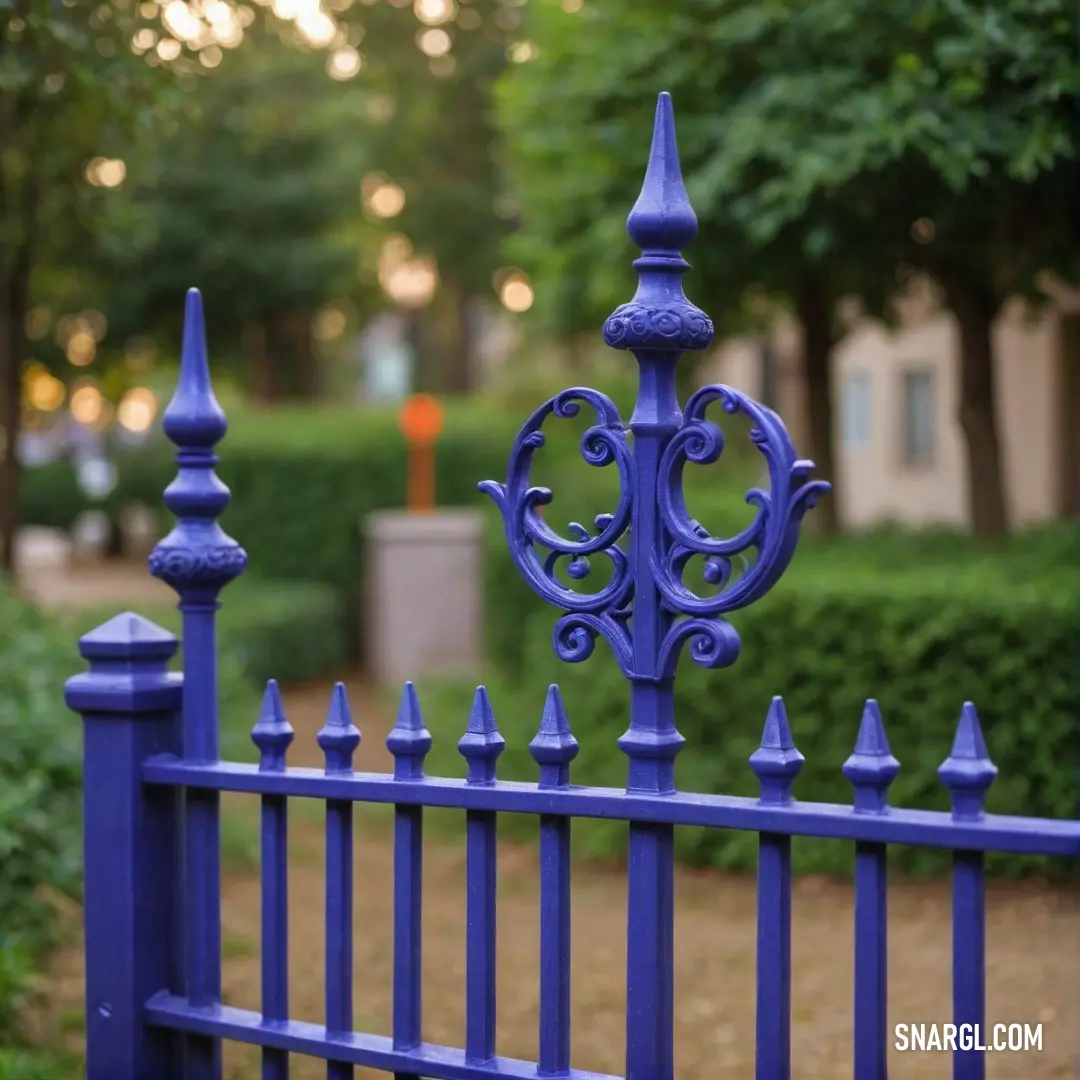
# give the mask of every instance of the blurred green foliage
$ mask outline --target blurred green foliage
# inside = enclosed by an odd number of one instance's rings
[[[959,321],[957,357],[970,524],[980,536],[1002,536],[1009,526],[995,392],[993,323],[1014,295],[1042,303],[1041,276],[1052,270],[1073,281],[1080,269],[1074,237],[1059,224],[1073,217],[1078,128],[1074,104],[1080,85],[1073,7],[1068,0],[1015,0],[988,8],[978,0],[905,0],[885,6],[866,0],[790,4],[732,0],[604,0],[569,13],[557,0],[533,0],[527,25],[538,55],[506,72],[496,93],[509,168],[524,208],[522,229],[510,248],[538,280],[538,316],[565,335],[596,326],[626,296],[625,267],[634,256],[623,225],[641,182],[655,92],[670,91],[676,104],[679,150],[687,186],[702,232],[690,252],[689,296],[719,320],[721,331],[764,328],[786,307],[801,325],[810,451],[826,480],[837,483],[830,367],[833,348],[846,331],[840,301],[855,302],[865,315],[896,322],[894,302],[913,281],[933,281],[940,301]],[[830,532],[838,531],[834,501],[817,515]]]
[[[60,626],[28,605],[21,604],[0,587],[0,682],[5,687],[0,699],[0,1043],[12,1044],[20,1033],[20,1010],[30,1003],[30,981],[45,947],[54,943],[58,920],[49,900],[49,889],[71,894],[78,890],[81,858],[81,736],[78,719],[66,710],[63,700],[63,682],[78,666],[73,638],[65,637]]]
[[[369,315],[379,304],[369,289],[359,288],[359,247],[364,238],[360,208],[360,182],[368,157],[365,139],[355,137],[355,129],[371,123],[364,108],[369,91],[355,83],[331,84],[321,53],[286,47],[271,15],[263,12],[247,30],[244,42],[212,72],[180,75],[180,105],[150,136],[131,143],[126,184],[109,199],[108,228],[99,251],[99,281],[109,314],[109,332],[102,348],[121,353],[127,341],[154,334],[179,342],[184,292],[195,285],[207,296],[208,331],[222,362],[245,361],[239,373],[254,392],[269,396],[309,395],[317,386],[318,365],[313,355],[312,319],[331,297]]]
[[[511,67],[499,82],[497,98],[511,176],[526,213],[513,249],[541,276],[544,319],[571,329],[592,328],[625,298],[625,268],[634,254],[624,224],[641,182],[656,92],[667,89],[674,97],[682,168],[701,227],[688,288],[713,313],[736,312],[748,286],[789,294],[808,268],[838,277],[837,287],[882,309],[900,262],[937,272],[940,257],[962,262],[965,273],[998,292],[1032,292],[1036,271],[1075,265],[1075,252],[1055,223],[1068,218],[1076,150],[1074,98],[1080,87],[1072,8],[1065,0],[998,4],[912,0],[884,7],[869,0],[794,5],[743,0],[694,0],[676,5],[628,0],[594,3],[569,14],[558,0],[533,0],[528,9],[528,32],[538,51],[532,62]],[[919,243],[909,231],[919,217],[934,220],[934,243]]]
[[[53,896],[80,896],[82,857],[82,768],[80,719],[68,711],[62,698],[65,679],[83,667],[76,650],[77,637],[117,614],[115,606],[79,610],[60,616],[49,616],[16,599],[0,585],[0,679],[5,689],[0,698],[0,1044],[17,1049],[0,1054],[0,1077],[31,1080],[31,1065],[53,1080],[61,1060],[29,1053],[23,1015],[38,1002],[42,964],[64,928]],[[258,760],[249,733],[257,717],[259,694],[267,677],[293,683],[340,671],[346,664],[343,604],[333,589],[310,582],[251,583],[242,579],[225,592],[219,622],[219,700],[223,753],[233,760]],[[251,829],[227,817],[223,823],[223,854],[230,867],[249,870],[257,863]],[[178,634],[181,615],[172,605],[140,605],[140,613]]]

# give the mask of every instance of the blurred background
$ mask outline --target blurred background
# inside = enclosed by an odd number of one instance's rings
[[[534,780],[528,750],[549,681],[560,680],[582,749],[576,780],[622,785],[626,687],[602,646],[587,664],[560,670],[550,651],[551,614],[519,582],[498,519],[475,492],[477,480],[502,477],[516,430],[543,398],[574,383],[599,386],[629,415],[635,391],[634,359],[602,345],[601,323],[636,287],[625,221],[644,174],[657,92],[672,92],[684,178],[700,222],[685,291],[717,324],[715,347],[679,363],[683,395],[706,381],[727,381],[776,409],[834,491],[807,518],[808,537],[776,594],[737,618],[744,658],[726,673],[680,667],[681,787],[753,794],[747,763],[772,695],[783,693],[806,764],[798,796],[850,801],[841,773],[866,696],[878,697],[901,772],[893,801],[944,807],[936,775],[964,699],[976,701],[1000,775],[989,801],[998,812],[1075,816],[1078,767],[1080,429],[1079,24],[1067,1],[680,0],[146,0],[0,0],[0,570],[0,1048],[0,1077],[55,1080],[78,1070],[79,722],[62,707],[61,682],[78,666],[74,638],[124,606],[178,630],[171,594],[147,576],[144,556],[170,526],[160,496],[176,470],[159,422],[176,380],[185,289],[203,290],[214,387],[231,420],[219,472],[234,494],[222,524],[250,553],[250,571],[223,596],[221,704],[231,756],[252,756],[248,735],[266,678],[283,683],[300,763],[320,764],[315,741],[333,676],[348,682],[369,768],[386,768],[381,742],[396,705],[371,664],[380,566],[368,526],[372,515],[406,507],[408,459],[396,412],[411,393],[437,394],[446,410],[435,463],[438,508],[477,515],[467,621],[476,639],[464,672],[417,671],[437,772],[461,771],[454,749],[477,677],[486,680],[508,743],[499,775]],[[1006,1021],[1046,1020],[1048,1053],[994,1059],[997,1077],[1075,1076],[1075,989],[1061,935],[1078,943],[1076,892],[1055,867],[1002,856],[997,963],[1015,982],[998,1011]],[[752,937],[754,837],[679,830],[681,860],[723,878],[732,905],[709,967],[692,967],[695,1006],[680,1011],[681,1076],[752,1067],[735,1000],[752,999],[752,964],[735,954]],[[842,844],[796,844],[815,979],[794,1035],[808,1069],[848,1057],[849,919],[835,917],[852,855]],[[575,999],[596,1021],[574,1064],[617,1072],[621,1069],[619,923],[602,866],[623,854],[624,832],[599,822],[574,835],[596,881],[584,890],[585,939],[601,942]],[[913,885],[900,898],[898,1000],[943,1021],[926,1003],[925,971],[948,961],[945,859],[899,850],[895,870]],[[556,529],[613,508],[617,479],[579,459],[584,419],[557,422],[533,478],[557,493],[545,516]],[[723,418],[730,445],[718,465],[687,470],[688,503],[716,535],[750,522],[744,495],[765,473],[737,418]],[[225,821],[230,888],[241,911],[258,879],[254,826],[239,807]],[[238,916],[226,935],[229,994],[258,993],[251,921]],[[682,881],[696,935],[711,935],[716,886]],[[433,1008],[434,1038],[456,1045],[458,996],[449,988]],[[531,1058],[534,1019],[510,1011],[504,1051]],[[316,972],[296,1007],[315,1020],[322,990]],[[303,880],[319,912],[318,842]],[[361,1026],[385,1028],[381,997]],[[66,1048],[60,1060],[26,1049],[42,1043]]]

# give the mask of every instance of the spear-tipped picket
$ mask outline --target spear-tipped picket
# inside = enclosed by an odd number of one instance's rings
[[[283,771],[286,766],[286,753],[294,738],[294,730],[286,718],[277,682],[271,678],[267,683],[258,719],[251,733],[251,737],[260,753],[259,771]]]
[[[414,685],[408,680],[404,685],[395,726],[388,735],[386,745],[394,758],[394,778],[400,780],[418,780],[424,778],[424,760],[432,745],[432,736],[425,727]]]
[[[802,768],[805,759],[795,746],[783,701],[779,695],[772,699],[765,723],[760,747],[751,756],[749,760],[751,769],[759,779],[761,786],[760,801],[765,804],[782,805],[791,802],[791,790],[795,780]]]
[[[467,782],[471,784],[489,784],[495,782],[496,762],[505,747],[505,741],[499,732],[486,689],[483,685],[477,687],[472,706],[466,732],[459,741],[458,750],[467,761]]]
[[[954,818],[965,820],[977,820],[985,814],[985,796],[998,771],[990,758],[975,707],[971,702],[964,702],[951,751],[938,770],[939,777],[949,790]]]
[[[856,812],[883,813],[888,809],[887,790],[900,771],[900,762],[892,755],[877,702],[869,698],[865,704],[854,750],[842,767],[842,773],[854,787],[854,808]]]
[[[559,688],[553,683],[548,689],[544,708],[538,732],[529,745],[530,754],[539,766],[540,776],[538,785],[542,788],[559,788],[569,785],[569,766],[579,753],[579,745],[571,731]]]
[[[317,742],[325,755],[325,772],[330,773],[347,773],[353,770],[352,758],[361,740],[361,733],[353,723],[344,684],[338,681],[334,686],[325,724],[317,735]]]

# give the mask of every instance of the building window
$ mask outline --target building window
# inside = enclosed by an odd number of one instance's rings
[[[849,375],[844,384],[842,408],[843,439],[845,447],[849,449],[862,449],[868,447],[871,441],[871,383],[869,374],[860,372]]]
[[[903,451],[905,465],[926,465],[934,459],[934,384],[932,371],[910,371],[903,375],[904,438]]]

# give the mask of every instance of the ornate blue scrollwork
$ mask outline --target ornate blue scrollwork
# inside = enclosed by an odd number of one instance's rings
[[[576,387],[565,390],[540,406],[522,427],[512,449],[505,484],[485,480],[479,486],[500,508],[511,553],[525,580],[542,599],[567,612],[557,623],[553,638],[557,655],[567,662],[580,662],[592,655],[597,635],[607,639],[621,662],[629,659],[630,641],[625,612],[634,586],[627,556],[618,543],[629,527],[632,504],[632,454],[626,438],[626,429],[612,400],[597,390]],[[582,403],[592,408],[598,421],[581,436],[581,452],[586,463],[601,468],[615,463],[619,476],[619,495],[615,513],[599,514],[594,520],[595,534],[578,522],[568,523],[573,539],[568,539],[553,531],[536,510],[551,503],[553,495],[550,489],[530,485],[529,475],[535,453],[546,444],[542,427],[547,417],[568,418],[578,416]],[[555,573],[560,559],[568,558],[567,574],[574,580],[583,580],[591,574],[590,555],[604,554],[612,564],[611,580],[595,593],[582,593],[563,584]],[[550,553],[541,560],[537,544]]]
[[[511,555],[536,594],[565,613],[555,623],[552,643],[559,658],[573,663],[589,658],[599,636],[608,640],[625,675],[636,683],[670,684],[682,648],[689,643],[691,661],[707,669],[731,665],[739,655],[739,636],[724,616],[761,598],[778,581],[793,556],[803,515],[830,486],[811,479],[813,463],[799,458],[779,415],[737,390],[720,384],[697,390],[681,413],[675,393],[674,367],[683,350],[708,348],[713,339],[713,323],[682,293],[681,276],[689,267],[680,250],[696,234],[697,222],[683,185],[676,147],[670,97],[661,94],[648,167],[641,194],[628,219],[628,232],[643,253],[635,262],[640,284],[632,301],[617,308],[604,324],[604,339],[611,348],[632,351],[640,370],[639,396],[629,424],[634,446],[612,401],[599,391],[576,386],[545,402],[527,421],[513,446],[505,485],[488,480],[478,486],[500,506]],[[571,521],[572,540],[556,534],[536,511],[553,500],[551,490],[529,485],[529,472],[535,452],[545,444],[541,427],[547,416],[573,417],[583,403],[594,409],[597,422],[582,436],[582,457],[592,466],[616,465],[621,482],[616,512],[595,518],[595,532]],[[688,511],[684,493],[685,464],[712,464],[722,456],[725,440],[721,428],[705,416],[714,401],[728,414],[743,413],[751,422],[750,438],[767,462],[769,490],[754,488],[745,499],[757,512],[750,525],[729,539],[712,536]],[[579,593],[555,577],[559,560],[569,557],[567,572],[573,581],[588,577],[593,554],[604,554],[612,563],[612,580],[593,594]],[[650,730],[666,756],[675,744],[649,705],[641,704],[634,731]],[[687,565],[700,556],[712,595],[701,596],[684,583]],[[649,756],[637,735],[627,743],[631,756]]]
[[[799,459],[784,425],[776,413],[733,388],[719,384],[702,388],[688,400],[683,425],[668,443],[659,466],[658,495],[661,518],[671,544],[654,568],[656,584],[670,610],[694,616],[710,616],[734,611],[760,599],[780,578],[795,552],[802,517],[830,487],[826,482],[810,480],[814,462]],[[707,407],[717,400],[728,414],[742,413],[754,423],[749,436],[766,460],[770,489],[752,488],[746,496],[747,503],[758,508],[749,527],[729,539],[714,538],[689,514],[684,497],[684,467],[687,462],[705,465],[718,461],[726,442],[721,428],[704,417]],[[683,570],[694,555],[706,556],[705,579],[720,589],[712,596],[700,597],[683,584]],[[740,576],[735,572],[732,560],[750,550],[757,551],[757,558]]]

